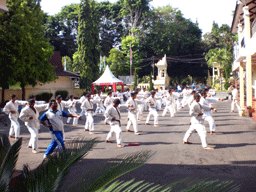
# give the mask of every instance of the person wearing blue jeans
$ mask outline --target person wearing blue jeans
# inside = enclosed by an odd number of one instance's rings
[[[49,128],[50,133],[53,139],[49,146],[48,147],[44,155],[44,158],[48,158],[50,154],[54,151],[54,150],[58,145],[59,150],[65,150],[65,147],[63,139],[63,124],[62,117],[77,117],[78,119],[82,118],[80,116],[72,114],[69,114],[64,111],[61,111],[57,110],[58,105],[57,104],[56,100],[51,100],[49,104],[50,109],[48,111],[44,113],[40,119],[41,124]]]

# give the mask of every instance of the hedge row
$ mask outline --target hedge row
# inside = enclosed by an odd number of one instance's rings
[[[53,95],[52,93],[48,92],[44,92],[36,95],[36,100],[40,101],[44,101],[49,102],[49,101]],[[65,100],[68,96],[68,91],[64,90],[60,90],[55,92],[55,98],[57,95],[61,95],[63,100]]]

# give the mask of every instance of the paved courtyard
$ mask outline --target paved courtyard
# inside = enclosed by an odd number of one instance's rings
[[[84,120],[80,121],[78,126],[65,125],[66,139],[72,139],[81,136],[85,136],[88,138],[98,137],[100,140],[92,151],[73,167],[70,173],[63,189],[75,180],[86,171],[96,165],[104,159],[108,159],[123,154],[144,150],[150,150],[157,153],[142,167],[121,177],[121,179],[128,180],[133,178],[159,184],[166,184],[186,177],[199,178],[217,178],[222,180],[229,179],[234,181],[242,185],[242,191],[256,191],[256,186],[254,176],[256,172],[256,157],[255,153],[256,149],[256,123],[252,118],[246,117],[239,117],[237,113],[229,113],[230,109],[230,101],[225,101],[215,104],[218,112],[213,114],[216,124],[216,129],[217,135],[210,135],[208,123],[206,121],[207,137],[207,141],[210,146],[216,149],[212,151],[204,150],[201,145],[200,139],[197,133],[193,134],[190,139],[191,145],[186,145],[182,144],[182,140],[185,133],[189,126],[190,118],[188,112],[188,107],[181,110],[171,119],[168,113],[165,118],[161,116],[163,110],[159,111],[159,123],[160,127],[156,128],[152,125],[145,125],[145,120],[148,112],[144,112],[143,119],[139,124],[139,131],[143,134],[138,136],[125,132],[127,120],[127,111],[121,112],[122,120],[122,127],[123,131],[122,136],[124,143],[139,142],[141,146],[130,146],[122,148],[117,148],[115,143],[106,144],[104,141],[109,130],[109,126],[104,124],[103,119],[99,114],[95,118],[95,135],[90,135],[84,131]],[[41,163],[45,151],[51,140],[50,136],[46,127],[41,126],[39,140],[39,154],[32,154],[30,149],[26,148],[29,140],[29,133],[23,123],[21,123],[21,132],[23,139],[23,143],[17,164],[17,169],[21,169],[23,164],[28,163],[32,169]],[[8,133],[9,126],[1,126],[0,133]],[[150,123],[153,124],[153,115]],[[7,118],[6,123],[10,122]],[[115,136],[112,140],[115,141]]]

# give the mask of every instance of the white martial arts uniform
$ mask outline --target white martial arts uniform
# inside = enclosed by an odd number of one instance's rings
[[[67,101],[63,101],[63,100],[59,103],[57,100],[57,110],[62,111],[64,111],[64,108],[68,108],[69,105],[68,105]],[[63,128],[63,140],[65,140],[65,136],[64,125]],[[62,121],[63,119],[63,117],[61,116]]]
[[[121,134],[122,132],[121,125],[122,124],[117,121],[113,121],[111,120],[115,117],[116,120],[121,120],[120,112],[119,109],[114,107],[113,104],[109,106],[108,107],[105,112],[105,117],[106,121],[110,123],[110,131],[107,136],[106,140],[108,141],[112,136],[113,132],[115,132],[116,136],[116,140],[118,145],[120,144],[121,146],[122,140]]]
[[[129,129],[131,125],[132,124],[133,124],[134,132],[137,133],[138,131],[138,124],[136,114],[137,116],[138,106],[141,102],[142,103],[141,101],[137,99],[134,100],[131,98],[127,100],[126,104],[127,108],[128,107],[128,111],[128,116],[129,120],[127,124],[126,130],[130,130]],[[129,107],[128,106],[131,105],[133,106]]]
[[[49,105],[47,104],[40,104],[38,105],[34,105],[35,111],[28,106],[28,105],[22,109],[19,118],[26,123],[25,124],[25,125],[28,129],[31,135],[30,140],[28,146],[32,147],[32,149],[37,150],[38,148],[38,132],[40,128],[40,122],[38,118],[39,116],[39,112],[46,110],[47,110]],[[29,118],[33,117],[32,118],[32,119]]]
[[[200,100],[200,102],[198,102],[202,105],[205,105],[210,107],[211,108],[207,108],[203,110],[203,116],[202,118],[207,121],[208,121],[210,130],[211,132],[215,132],[216,128],[214,120],[212,116],[211,107],[211,103],[215,103],[219,101],[218,100],[213,98],[212,99],[210,98],[205,98],[201,97]]]
[[[39,101],[35,100],[35,104],[38,105],[47,103],[44,101]]]
[[[238,104],[238,91],[236,88],[232,90],[232,100],[231,107],[231,111],[234,111],[235,107],[236,106],[238,110],[240,110],[240,106]]]
[[[175,103],[174,98],[172,94],[171,95],[169,94],[166,98],[166,105],[164,110],[162,116],[165,116],[168,110],[169,110],[170,114],[170,117],[173,117],[175,112],[174,109],[174,101]]]
[[[190,95],[188,98],[188,102],[187,103],[189,107],[190,108],[194,100],[194,95]],[[201,98],[202,98],[202,97],[201,96]]]
[[[107,109],[107,107],[112,105],[114,100],[112,97],[107,96],[104,102],[104,105]]]
[[[5,107],[3,108],[3,112],[6,112],[4,113],[9,114],[9,118],[11,122],[11,128],[10,126],[9,136],[12,136],[14,132],[15,134],[15,138],[19,137],[20,133],[20,125],[18,121],[19,114],[18,109],[19,105],[26,105],[27,103],[27,101],[15,100],[14,104],[11,99],[10,101],[6,103]],[[11,111],[15,111],[14,115],[13,113],[12,115]]]
[[[93,110],[93,104],[94,102],[90,100],[90,102],[87,98],[86,101],[85,99],[81,106],[82,109],[88,111],[84,114],[88,117],[87,118],[85,125],[85,130],[89,130],[90,132],[94,131],[94,126],[93,111],[90,110]]]
[[[151,97],[151,96],[145,101],[150,104],[149,113],[146,120],[146,123],[149,123],[149,121],[152,114],[154,117],[154,125],[158,125],[158,114],[156,109],[157,105],[156,99]],[[154,105],[151,105],[152,104]]]
[[[173,92],[172,94],[174,98],[175,102],[175,107],[174,108],[175,114],[177,111],[178,110],[182,107],[181,106],[179,99],[180,95],[178,92],[177,92]]]
[[[104,116],[105,110],[105,108],[102,101],[102,98],[97,94],[94,98],[94,103],[96,103],[97,107],[94,114],[95,116],[100,110]]]
[[[68,111],[70,114],[77,115],[76,103],[80,102],[80,100],[78,100],[72,99],[74,100],[69,99],[66,104],[67,104]],[[79,118],[75,117],[73,119],[73,125],[77,125],[78,123],[78,119]],[[71,123],[70,122],[72,118],[70,117],[69,118],[68,116],[67,123]]]
[[[143,112],[144,110],[147,106],[146,101],[145,103],[146,96],[147,98],[147,93],[145,92],[140,91],[137,95],[137,99],[140,100],[140,104],[138,104],[137,118],[139,121],[142,117]]]
[[[162,106],[162,99],[163,97],[161,93],[160,92],[156,92],[155,94],[155,98],[157,103],[157,110],[161,110]]]
[[[184,138],[183,139],[184,142],[188,142],[189,137],[190,137],[194,130],[196,130],[200,137],[203,148],[205,148],[207,147],[206,138],[206,132],[204,124],[204,120],[203,120],[202,116],[198,116],[199,113],[202,113],[203,109],[205,110],[209,109],[209,107],[204,105],[202,105],[194,101],[191,106],[190,109],[191,121],[191,125],[190,127],[185,134]]]
[[[181,94],[183,95],[183,98],[181,102],[181,106],[184,107],[188,104],[189,98],[191,95],[191,90],[188,90],[184,89]]]

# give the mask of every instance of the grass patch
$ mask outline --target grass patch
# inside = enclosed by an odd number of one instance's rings
[[[221,92],[232,92],[229,90],[217,90],[216,93]]]

